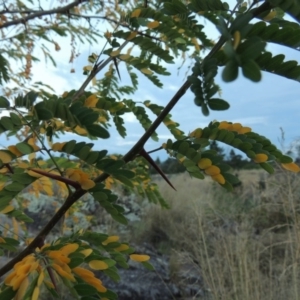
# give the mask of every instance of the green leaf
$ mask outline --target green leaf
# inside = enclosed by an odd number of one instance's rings
[[[132,182],[127,177],[120,175],[116,173],[115,174],[114,172],[113,177],[118,180],[125,185],[131,188],[134,188],[134,186]]]
[[[76,140],[72,140],[68,142],[63,146],[62,151],[66,153],[71,154],[74,149],[76,144]]]
[[[240,181],[237,177],[230,173],[222,173],[222,174],[226,181],[233,185],[239,184],[240,182]]]
[[[226,110],[230,107],[229,103],[224,100],[217,98],[213,98],[208,100],[208,105],[210,109],[215,110]]]
[[[25,184],[16,183],[18,182],[14,182],[10,184],[5,186],[5,190],[13,192],[19,192],[23,190],[25,186],[23,185]]]
[[[39,120],[48,120],[52,118],[53,118],[53,116],[52,112],[47,109],[43,108],[38,108],[40,109],[36,109],[36,110],[38,117]]]
[[[261,72],[259,67],[257,63],[253,60],[247,60],[247,61],[243,63],[242,68],[243,75],[247,78],[255,82],[259,82],[261,79]]]
[[[224,69],[223,70],[222,75],[222,79],[226,82],[231,82],[235,80],[238,76],[238,71],[239,67],[236,61],[234,60],[229,60],[226,64]]]
[[[10,107],[10,103],[5,97],[1,96],[0,97],[0,108],[8,108]],[[1,57],[1,53],[0,55]]]
[[[128,224],[128,220],[121,214],[114,214],[112,215],[111,215],[113,219],[120,223],[124,225],[127,225]]]
[[[201,110],[203,115],[206,116],[210,115],[209,114],[209,110],[207,104],[203,102],[201,106]]]
[[[86,126],[86,129],[90,135],[101,138],[106,139],[110,137],[110,135],[108,131],[106,129],[99,125],[95,124],[91,124],[91,125]]]
[[[279,159],[280,162],[285,164],[286,163],[292,163],[293,161],[294,160],[290,157],[285,155],[282,155]]]
[[[29,154],[33,152],[33,148],[28,144],[24,142],[22,142],[17,144],[16,143],[16,148],[23,154]]]
[[[273,174],[274,173],[274,169],[270,164],[266,163],[260,163],[259,165],[270,174]]]
[[[83,296],[90,296],[96,294],[97,294],[97,289],[92,286],[84,283],[81,283],[74,285],[74,288],[78,294],[78,295]]]
[[[5,116],[1,118],[0,121],[1,125],[7,130],[14,130],[14,125],[12,121],[9,117]]]
[[[9,287],[5,288],[2,292],[1,290],[0,296],[0,299],[3,300],[9,300],[13,299],[15,295],[17,292],[17,290],[14,291],[12,288],[13,287]]]
[[[151,263],[147,262],[141,262],[142,265],[147,269],[151,271],[154,271],[155,269]]]

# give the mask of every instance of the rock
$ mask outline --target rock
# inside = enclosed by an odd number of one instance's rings
[[[101,279],[106,287],[118,294],[120,300],[157,300],[182,299],[179,290],[175,284],[171,281],[169,271],[169,260],[167,256],[158,253],[154,248],[147,244],[143,244],[143,246],[135,247],[136,253],[146,254],[151,257],[150,262],[156,270],[154,271],[150,271],[141,264],[137,262],[129,261],[129,269],[125,269],[119,268],[119,274],[121,278],[120,282],[114,282],[100,273],[98,275]]]

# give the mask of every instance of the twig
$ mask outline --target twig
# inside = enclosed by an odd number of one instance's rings
[[[29,14],[28,16],[11,21],[4,23],[1,26],[0,24],[0,29],[9,27],[10,26],[20,24],[24,24],[28,21],[32,19],[38,18],[42,16],[60,13],[60,14],[63,13],[67,12],[72,8],[81,4],[85,2],[87,2],[90,0],[77,0],[65,6],[54,9],[42,11],[37,12]]]

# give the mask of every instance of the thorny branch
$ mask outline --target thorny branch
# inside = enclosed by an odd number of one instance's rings
[[[21,252],[4,266],[0,270],[0,277],[12,269],[14,265],[28,255],[34,252],[35,250],[41,243],[57,223],[64,215],[69,208],[82,196],[88,192],[79,188],[78,190],[68,197],[64,203],[57,212],[31,243]],[[191,83],[187,80],[180,88],[169,102],[167,106],[163,109],[159,115],[149,128],[134,146],[125,155],[123,159],[126,163],[133,160],[141,151],[147,141],[165,118],[190,87]],[[256,17],[263,12],[264,12],[271,8],[268,2],[264,2],[261,6],[251,11],[253,18]],[[226,39],[222,36],[206,57],[211,57],[217,52],[218,52],[226,41]],[[98,183],[103,181],[111,175],[104,173],[93,180]]]

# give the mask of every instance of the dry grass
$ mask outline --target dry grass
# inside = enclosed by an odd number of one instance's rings
[[[173,280],[182,286],[182,291],[186,291],[185,299],[194,299],[251,300],[255,299],[270,300],[300,299],[300,221],[299,217],[300,193],[300,176],[284,172],[269,177],[259,171],[245,171],[238,174],[244,184],[233,193],[229,193],[220,188],[217,184],[211,183],[209,179],[202,181],[191,179],[186,174],[171,177],[171,181],[177,189],[176,193],[160,180],[159,184],[163,195],[171,205],[171,209],[167,211],[155,206],[148,208],[142,223],[137,226],[135,237],[140,240],[149,241],[162,251],[170,254]],[[193,280],[193,288],[190,287]]]

